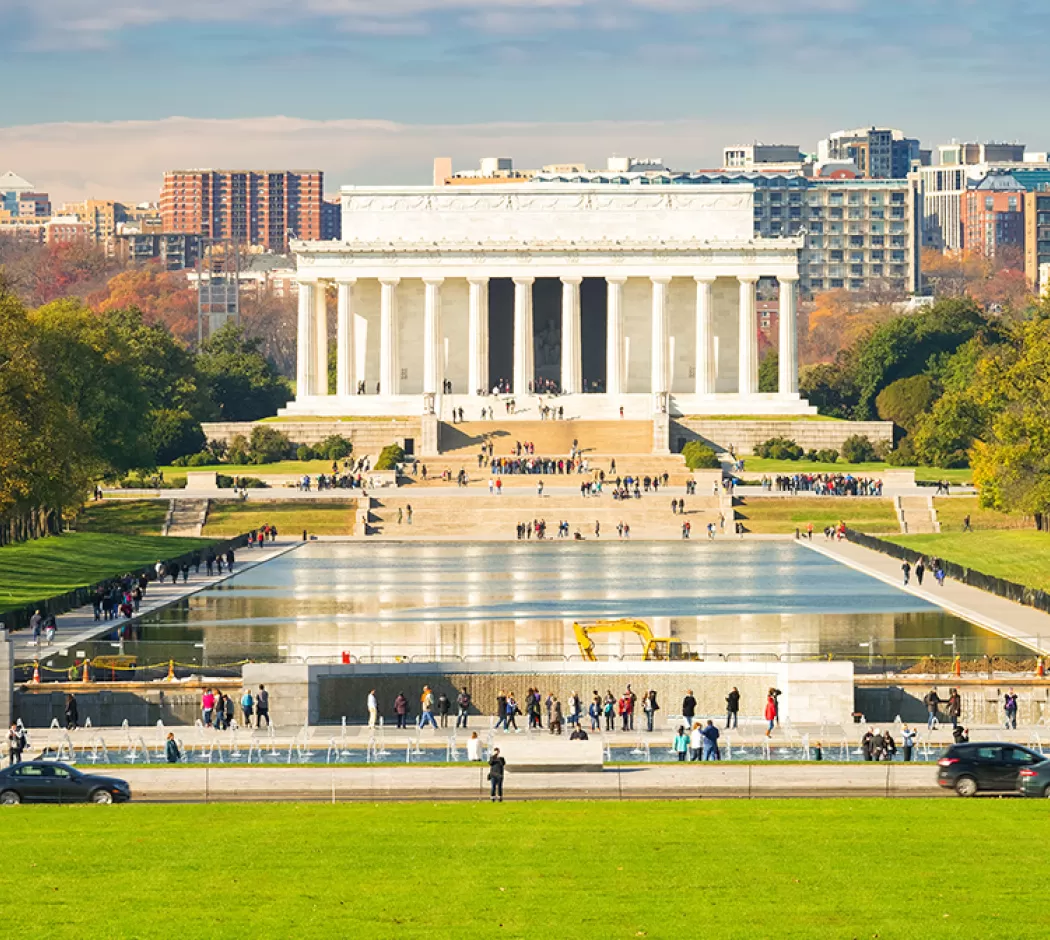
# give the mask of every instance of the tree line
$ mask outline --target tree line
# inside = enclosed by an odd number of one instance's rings
[[[272,414],[292,396],[290,386],[261,352],[257,343],[231,324],[218,331],[194,352],[160,323],[150,323],[139,308],[131,307],[96,312],[79,299],[62,299],[32,309],[0,283],[0,545],[59,531],[65,512],[78,509],[96,481],[117,479],[135,471],[146,472],[205,446],[200,422],[212,420],[244,421]]]

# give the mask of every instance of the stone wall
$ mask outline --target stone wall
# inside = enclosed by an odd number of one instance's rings
[[[696,439],[723,449],[732,446],[738,456],[752,455],[756,445],[775,437],[783,437],[794,441],[804,449],[840,449],[844,439],[854,435],[866,436],[874,443],[893,443],[893,423],[880,421],[859,422],[837,421],[764,420],[758,421],[736,420],[714,420],[680,417],[671,420],[670,441],[672,452],[680,452],[683,444]]]
[[[9,635],[6,630],[0,629],[0,727],[5,733],[13,719],[13,645]]]
[[[238,434],[248,438],[256,425],[277,429],[287,435],[293,443],[313,445],[332,435],[339,435],[353,442],[355,455],[377,454],[387,445],[396,443],[405,448],[406,439],[414,442],[415,452],[419,453],[421,430],[419,419],[407,420],[376,419],[364,421],[343,421],[219,422],[206,422],[201,425],[207,439],[228,442]]]
[[[858,681],[855,694],[856,710],[872,723],[889,723],[899,716],[904,722],[926,724],[927,710],[922,698],[933,688],[941,699],[947,700],[952,687],[959,689],[962,702],[961,722],[965,725],[1001,725],[1003,721],[1002,703],[1005,693],[1012,689],[1019,697],[1018,726],[1031,726],[1050,720],[1050,680],[1021,677],[1012,680],[1005,678],[986,679],[965,676],[950,680],[920,678],[887,680],[863,679]],[[942,709],[941,720],[947,720]]]

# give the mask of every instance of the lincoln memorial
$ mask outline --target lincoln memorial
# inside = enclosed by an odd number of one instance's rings
[[[454,187],[345,187],[342,192],[342,242],[294,242],[299,286],[297,396],[282,414],[352,416],[449,415],[454,407],[475,420],[496,394],[514,399],[516,415],[535,418],[541,402],[563,408],[565,418],[647,418],[653,415],[802,415],[816,412],[798,395],[796,319],[799,239],[754,237],[752,186],[734,183],[708,187],[501,184]],[[756,285],[761,277],[779,281],[779,381],[776,393],[759,393]],[[335,342],[335,382],[329,386],[329,343]]]

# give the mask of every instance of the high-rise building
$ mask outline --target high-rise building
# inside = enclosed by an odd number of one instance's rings
[[[961,210],[963,233],[963,243],[966,250],[978,252],[990,258],[1001,255],[1004,248],[1014,247],[1020,248],[1024,241],[1024,188],[1010,173],[997,172],[989,174],[966,191],[962,198]]]
[[[1046,293],[1050,288],[1046,274],[1050,265],[1050,180],[1040,188],[1024,193],[1024,247],[1025,271],[1030,285],[1039,292]]]
[[[165,232],[199,234],[207,238],[229,240],[240,244],[257,245],[279,252],[287,251],[289,239],[320,239],[322,235],[323,173],[318,170],[176,170],[165,173],[159,207]]]
[[[837,131],[818,143],[818,160],[822,163],[843,160],[851,160],[861,176],[871,179],[905,179],[915,164],[929,165],[931,152],[922,150],[918,140],[904,136],[903,132],[896,129],[871,127]]]
[[[769,144],[755,143],[755,144],[731,146],[723,149],[723,169],[756,169],[767,170],[791,168],[797,169],[801,168],[803,156],[798,145]]]

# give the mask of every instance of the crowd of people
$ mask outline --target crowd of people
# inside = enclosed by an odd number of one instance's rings
[[[921,587],[927,572],[931,572],[938,585],[943,588],[946,575],[942,560],[935,556],[927,559],[921,555],[913,569],[911,564],[907,560],[903,561],[901,566],[903,585],[908,587],[913,571],[917,585]]]
[[[763,476],[761,483],[763,490],[789,493],[808,492],[820,496],[867,496],[882,497],[883,480],[864,477],[857,477],[851,474],[817,473],[797,473],[789,475]]]
[[[201,721],[204,727],[219,730],[229,730],[233,728],[261,728],[263,721],[270,727],[269,706],[269,694],[264,685],[260,685],[258,693],[253,695],[251,688],[245,688],[241,694],[238,702],[231,696],[218,689],[206,688],[202,694],[200,703]],[[238,703],[240,707],[240,721],[238,722],[236,715]]]
[[[315,489],[319,492],[337,489],[363,489],[369,484],[367,475],[371,470],[371,458],[366,455],[355,460],[345,459],[340,467],[339,461],[333,461],[331,473],[319,474],[315,477],[305,474],[297,480],[296,489],[302,492],[310,492]]]

